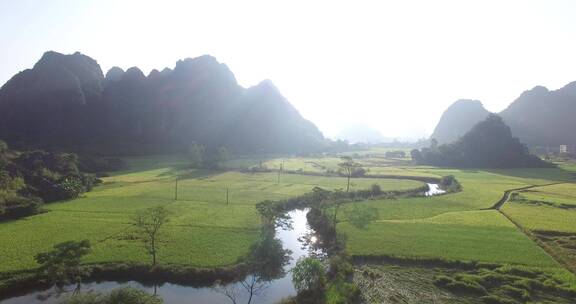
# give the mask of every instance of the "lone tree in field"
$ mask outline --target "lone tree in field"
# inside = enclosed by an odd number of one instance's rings
[[[204,146],[197,143],[192,143],[189,148],[188,150],[188,154],[190,162],[192,167],[198,167],[202,166],[203,162],[204,162],[205,150]]]
[[[138,233],[143,236],[143,240],[147,249],[152,256],[152,265],[156,265],[157,244],[160,231],[163,225],[168,222],[168,211],[163,207],[156,207],[147,209],[137,214],[134,219],[133,223]]]
[[[225,147],[219,147],[217,150],[217,160],[220,165],[221,165],[221,163],[228,161],[230,157],[230,154],[227,148]]]
[[[53,250],[37,254],[35,257],[36,262],[40,264],[39,270],[41,275],[50,279],[58,286],[62,286],[66,284],[74,282],[78,285],[73,293],[78,293],[80,290],[82,276],[89,274],[81,265],[81,261],[82,257],[89,253],[91,249],[90,241],[86,240],[82,241],[68,241],[54,245]]]
[[[349,156],[345,156],[341,157],[342,162],[338,164],[343,175],[344,174],[347,178],[347,185],[346,192],[349,192],[350,182],[351,177],[356,176],[362,175],[366,172],[365,171],[360,164],[356,162]]]

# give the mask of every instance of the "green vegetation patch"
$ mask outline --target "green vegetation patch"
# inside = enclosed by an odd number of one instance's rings
[[[88,239],[93,245],[93,252],[85,258],[87,263],[106,262],[128,262],[149,263],[150,259],[142,243],[132,232],[131,221],[137,212],[147,208],[165,206],[170,214],[170,220],[163,229],[158,252],[159,262],[163,264],[182,264],[200,267],[230,266],[247,254],[260,232],[260,217],[254,205],[264,200],[278,200],[293,197],[309,192],[316,186],[331,190],[346,188],[346,179],[342,177],[332,177],[283,174],[278,184],[278,173],[244,173],[187,169],[187,162],[181,159],[160,156],[128,159],[129,169],[102,179],[104,183],[80,198],[46,205],[46,213],[14,221],[0,222],[0,253],[3,257],[0,272],[32,269],[38,267],[33,258],[36,253],[48,250],[55,244],[66,241]],[[351,190],[366,189],[376,183],[384,190],[404,190],[421,187],[421,181],[359,178],[351,181]],[[178,175],[178,200],[174,201]]]
[[[364,303],[456,303],[473,304],[496,303],[571,303],[573,294],[576,290],[571,283],[576,277],[569,272],[555,269],[546,269],[505,265],[479,266],[466,270],[449,267],[435,267],[415,266],[406,261],[407,264],[398,265],[392,264],[367,264],[357,265],[354,272],[353,281],[359,286]]]
[[[483,213],[473,212],[462,212],[459,216],[451,215],[458,218],[459,224],[440,221],[383,221],[372,223],[365,229],[358,229],[347,223],[338,224],[338,232],[348,235],[347,250],[351,255],[360,256],[390,256],[408,258],[424,258],[520,264],[551,267],[558,267],[557,263],[525,235],[517,229],[506,223],[507,219],[496,211],[488,211]],[[475,225],[478,221],[488,218],[485,225]]]
[[[576,209],[568,210],[551,206],[519,203],[513,202],[508,202],[503,206],[502,210],[514,220],[524,227],[531,230],[567,232],[576,232]]]
[[[576,184],[572,183],[563,183],[559,184],[534,188],[514,194],[509,202],[503,206],[502,211],[525,229],[529,230],[553,256],[569,269],[576,272]]]
[[[436,275],[433,282],[438,286],[459,295],[463,294],[480,297],[483,303],[491,304],[494,303],[526,303],[537,302],[570,303],[576,294],[576,290],[571,287],[569,283],[561,280],[552,273],[536,269],[505,266],[493,269],[480,268],[466,271],[454,271],[444,274]]]
[[[560,183],[562,184],[557,184],[539,187],[523,191],[519,193],[520,196],[523,200],[534,201],[538,202],[539,201],[550,203],[562,208],[576,208],[576,183]]]
[[[356,267],[354,273],[353,280],[360,288],[363,302],[368,303],[444,303],[448,304],[467,303],[479,303],[473,301],[474,297],[464,297],[455,295],[449,291],[438,287],[434,283],[434,276],[438,273],[433,269],[405,266],[389,265],[363,265]]]

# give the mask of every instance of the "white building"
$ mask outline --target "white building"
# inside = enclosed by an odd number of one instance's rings
[[[560,151],[559,149],[560,154],[575,154],[576,152],[576,147],[572,145],[560,145]]]

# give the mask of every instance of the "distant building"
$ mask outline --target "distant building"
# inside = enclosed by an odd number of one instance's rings
[[[572,145],[560,145],[560,151],[559,149],[560,154],[576,154],[576,146]]]

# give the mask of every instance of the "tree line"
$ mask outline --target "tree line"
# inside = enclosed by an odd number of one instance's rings
[[[0,140],[0,219],[21,217],[39,212],[42,204],[62,200],[75,198],[92,188],[99,180],[92,174],[82,173],[79,168],[79,159],[77,155],[70,153],[51,152],[40,150],[21,152],[9,149],[7,144]]]

